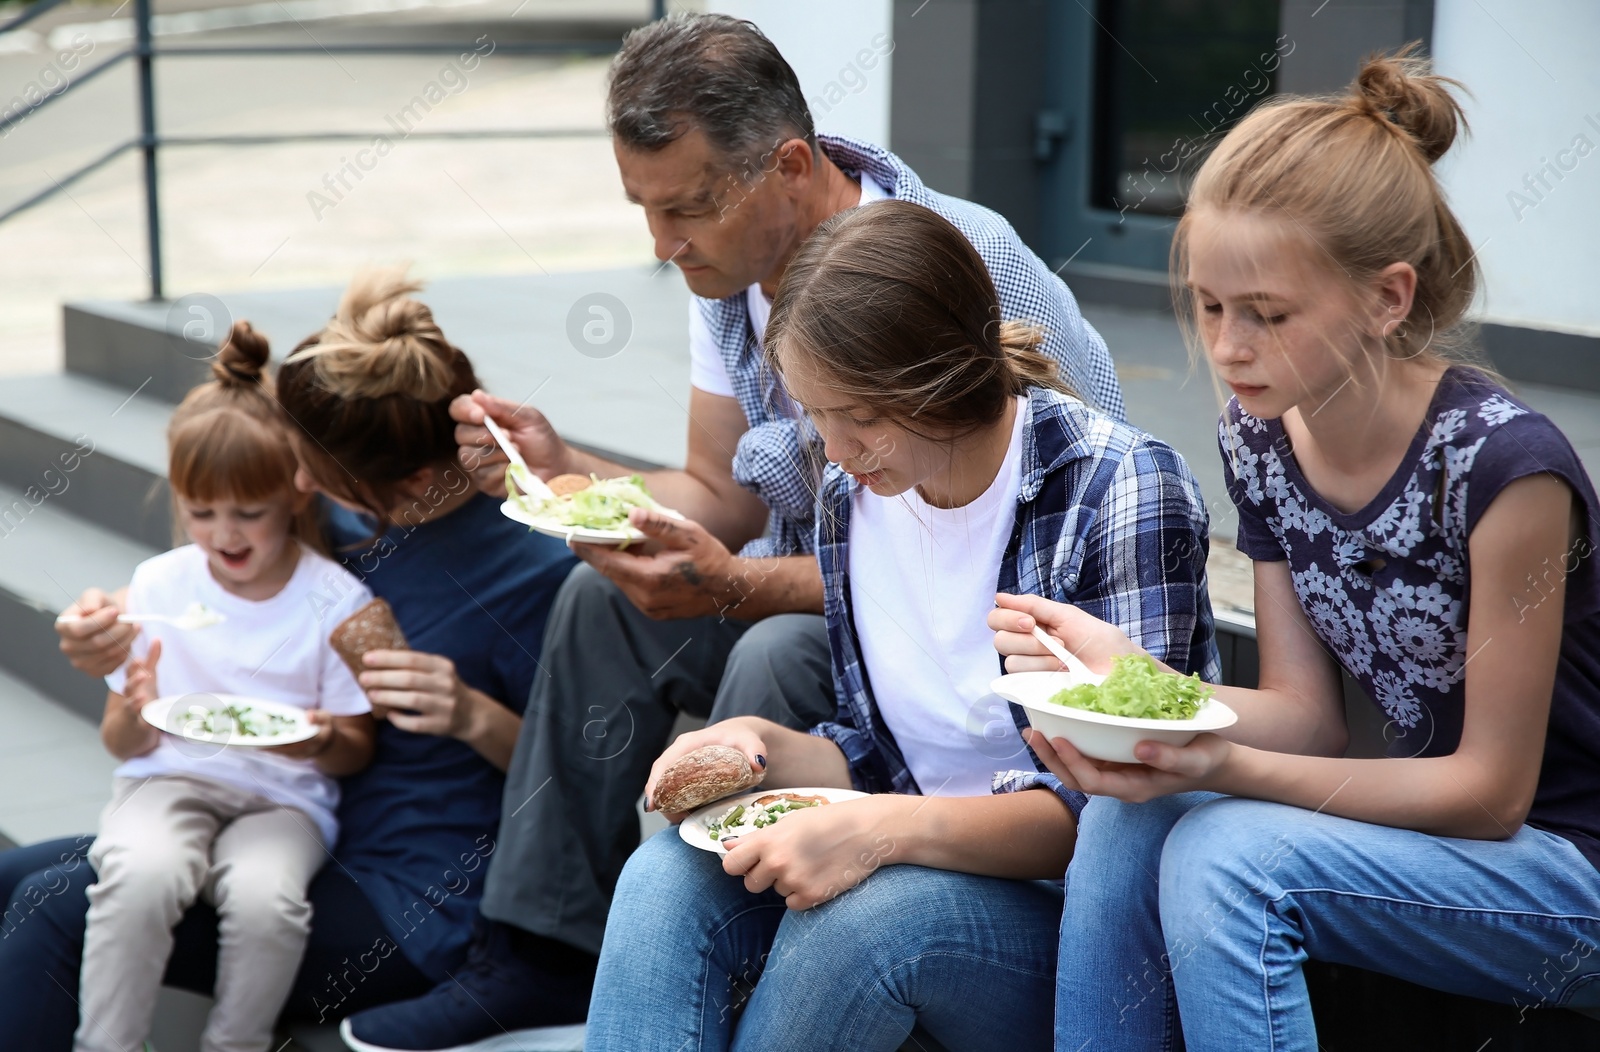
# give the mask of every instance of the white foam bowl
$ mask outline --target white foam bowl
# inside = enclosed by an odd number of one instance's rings
[[[1200,733],[1222,730],[1236,723],[1237,713],[1214,697],[1205,701],[1194,717],[1187,720],[1139,719],[1109,715],[1052,703],[1048,700],[1059,691],[1083,683],[1083,678],[1069,671],[1012,673],[1000,676],[991,683],[992,692],[1022,707],[1031,726],[1051,738],[1064,738],[1086,757],[1112,762],[1139,763],[1133,752],[1136,743],[1148,740],[1183,746]]]

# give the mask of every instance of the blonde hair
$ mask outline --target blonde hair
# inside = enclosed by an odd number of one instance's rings
[[[1353,291],[1365,288],[1387,265],[1408,262],[1418,276],[1410,315],[1384,339],[1388,353],[1396,359],[1467,359],[1478,365],[1464,318],[1477,290],[1479,274],[1472,247],[1447,202],[1431,166],[1466,128],[1465,116],[1450,87],[1466,90],[1459,82],[1433,74],[1414,42],[1392,55],[1374,55],[1364,63],[1351,87],[1342,95],[1314,98],[1287,96],[1257,107],[1226,135],[1198,172],[1171,247],[1171,275],[1180,318],[1194,346],[1196,296],[1185,287],[1194,218],[1201,213],[1253,212],[1287,219],[1317,245]]]
[[[362,507],[378,520],[380,532],[401,496],[399,483],[422,467],[455,462],[458,450],[448,404],[458,395],[469,393],[480,386],[469,359],[446,339],[429,308],[411,295],[424,287],[401,267],[364,270],[351,281],[326,328],[304,340],[278,371],[278,399],[298,429],[303,465],[324,489]]]
[[[175,499],[202,503],[227,499],[243,502],[263,501],[294,491],[297,460],[284,418],[276,402],[267,368],[270,355],[268,340],[245,321],[237,321],[211,363],[213,379],[190,390],[168,421],[169,482],[174,498],[174,542],[183,544],[186,539]],[[309,506],[292,520],[291,534],[320,551],[324,543],[315,510]]]
[[[423,282],[408,278],[404,267],[367,270],[357,275],[343,294],[334,317],[312,343],[301,344],[285,364],[307,361],[319,386],[345,399],[380,398],[400,392],[429,402],[445,396],[454,382],[453,351],[427,306],[409,295],[422,290]]]

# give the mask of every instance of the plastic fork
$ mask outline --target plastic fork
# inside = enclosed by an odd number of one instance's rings
[[[1044,631],[1039,625],[1035,624],[1031,634],[1068,669],[1084,680],[1097,685],[1103,682],[1106,677],[1089,669],[1086,664],[1058,640]]]
[[[116,620],[120,623],[138,624],[147,623],[165,623],[181,630],[194,630],[213,626],[226,620],[225,616],[210,610],[198,602],[190,605],[182,614],[176,615],[154,614],[120,614]],[[85,618],[81,615],[63,615],[57,618],[56,624],[69,624],[79,622]]]
[[[517,473],[516,477],[518,485],[527,496],[539,500],[550,499],[556,496],[543,479],[532,471],[506,431],[486,413],[484,419],[485,426],[497,444],[506,455]]]

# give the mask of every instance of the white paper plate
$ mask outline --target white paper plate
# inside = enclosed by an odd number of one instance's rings
[[[825,797],[831,804],[861,798],[869,795],[856,790],[826,787],[765,789],[722,799],[698,809],[683,820],[678,827],[680,837],[691,846],[719,854],[727,854],[720,841],[712,839],[707,831],[709,825],[736,805],[747,804],[763,797],[784,794]]]
[[[501,513],[511,519],[528,526],[536,532],[571,542],[610,546],[623,546],[645,540],[645,534],[628,524],[614,529],[598,529],[563,525],[548,519],[532,515],[510,499],[501,504]],[[675,510],[664,508],[657,508],[662,514],[682,520],[683,516]]]
[[[314,737],[319,729],[309,721],[306,710],[289,704],[267,700],[226,694],[195,693],[186,695],[163,697],[149,703],[141,711],[142,719],[159,729],[190,741],[203,744],[259,748],[297,743]],[[247,707],[258,713],[277,714],[294,720],[294,724],[273,735],[245,736],[231,730],[220,729],[215,733],[206,733],[201,722],[190,714],[191,707],[219,710],[230,705],[243,709]]]
[[[1152,740],[1182,747],[1200,733],[1222,730],[1234,724],[1238,718],[1232,709],[1214,697],[1204,702],[1194,717],[1187,720],[1140,719],[1110,715],[1052,703],[1048,699],[1059,691],[1079,684],[1083,680],[1070,671],[1010,673],[993,680],[990,691],[1024,708],[1030,724],[1050,738],[1064,738],[1086,756],[1104,761],[1138,763],[1132,751],[1139,741]]]

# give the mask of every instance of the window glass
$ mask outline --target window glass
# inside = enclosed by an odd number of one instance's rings
[[[1279,0],[1099,0],[1096,6],[1096,56],[1091,196],[1094,207],[1169,217],[1181,213],[1191,178],[1207,147],[1255,105],[1274,92],[1281,58],[1293,51],[1293,42],[1279,35]]]

